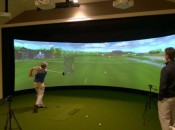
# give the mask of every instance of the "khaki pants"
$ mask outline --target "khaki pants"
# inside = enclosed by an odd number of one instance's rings
[[[172,126],[175,122],[175,97],[171,97],[173,98],[165,98],[163,99],[164,100],[158,101],[158,110],[159,118],[162,130],[169,130],[169,126]]]
[[[43,81],[42,83],[38,82],[34,82],[35,88],[37,94],[37,98],[35,104],[35,105],[42,106],[43,104],[43,99],[42,101],[44,94],[45,88],[45,84]]]

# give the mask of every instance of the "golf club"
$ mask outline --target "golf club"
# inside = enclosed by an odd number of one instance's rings
[[[50,72],[58,73],[62,74],[64,77],[65,73],[63,72],[62,72],[51,70],[46,70]]]

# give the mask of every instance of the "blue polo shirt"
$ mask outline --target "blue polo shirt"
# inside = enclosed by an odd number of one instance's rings
[[[45,77],[47,73],[48,72],[44,69],[45,70],[38,70],[36,76],[35,74],[34,82],[42,82],[40,83],[44,82]]]

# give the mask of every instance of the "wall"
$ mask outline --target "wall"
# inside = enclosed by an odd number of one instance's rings
[[[3,95],[2,92],[2,45],[1,40],[2,42],[1,37],[2,39],[1,30],[1,26],[0,28],[0,99],[1,99]]]
[[[22,2],[24,4],[28,1],[15,0],[15,1],[13,0],[8,2],[9,3],[9,7],[8,10],[11,14],[11,15],[10,19],[9,17],[0,17],[0,100],[3,96],[2,77],[2,37],[1,26],[7,22],[8,21],[12,19],[19,14],[25,10],[29,9],[28,8],[27,5],[28,7],[27,3],[25,7],[25,5],[21,6]],[[4,12],[5,10],[5,0],[0,0],[0,12]],[[29,2],[33,2],[34,1],[30,0]]]
[[[118,9],[112,7],[112,0],[110,1],[98,3],[94,3],[93,5],[89,4],[88,3],[85,7],[83,5],[78,8],[62,9],[58,9],[45,11],[36,11],[32,0],[23,0],[23,4],[26,4],[22,6],[21,5],[22,0],[17,0],[13,1],[9,1],[9,11],[12,15],[13,16],[9,19],[0,18],[0,30],[2,24],[6,23],[5,25],[18,23],[20,24],[26,22],[34,22],[39,21],[39,24],[43,23],[40,21],[51,20],[55,20],[52,18],[56,18],[56,22],[59,19],[66,19],[71,17],[75,10],[76,12],[77,10],[78,9],[82,9],[87,16],[92,16],[90,17],[94,18],[94,16],[99,16],[96,18],[100,19],[102,17],[107,16],[107,17],[103,19],[111,18],[130,17],[143,15],[142,16],[162,14],[171,14],[175,14],[175,3],[171,3],[163,0],[160,0],[157,4],[157,1],[149,1],[149,2],[145,0],[144,4],[138,0],[135,0],[136,5],[140,2],[139,6],[135,6],[126,10],[122,10]],[[0,97],[1,99],[3,95],[2,90],[2,55],[1,30],[0,31]],[[4,11],[4,0],[0,0],[0,11]],[[29,4],[25,2],[31,2],[32,7],[34,10],[28,10],[28,6]],[[27,10],[29,11],[22,12],[22,11]],[[123,16],[122,12],[123,13],[125,14]]]

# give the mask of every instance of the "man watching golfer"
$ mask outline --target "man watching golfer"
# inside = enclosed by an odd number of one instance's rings
[[[159,119],[161,124],[162,130],[169,130],[169,126],[171,126],[175,125],[175,58],[175,49],[172,47],[170,47],[165,49],[165,54],[166,66],[163,67],[161,71],[160,82],[159,96],[158,107]]]

